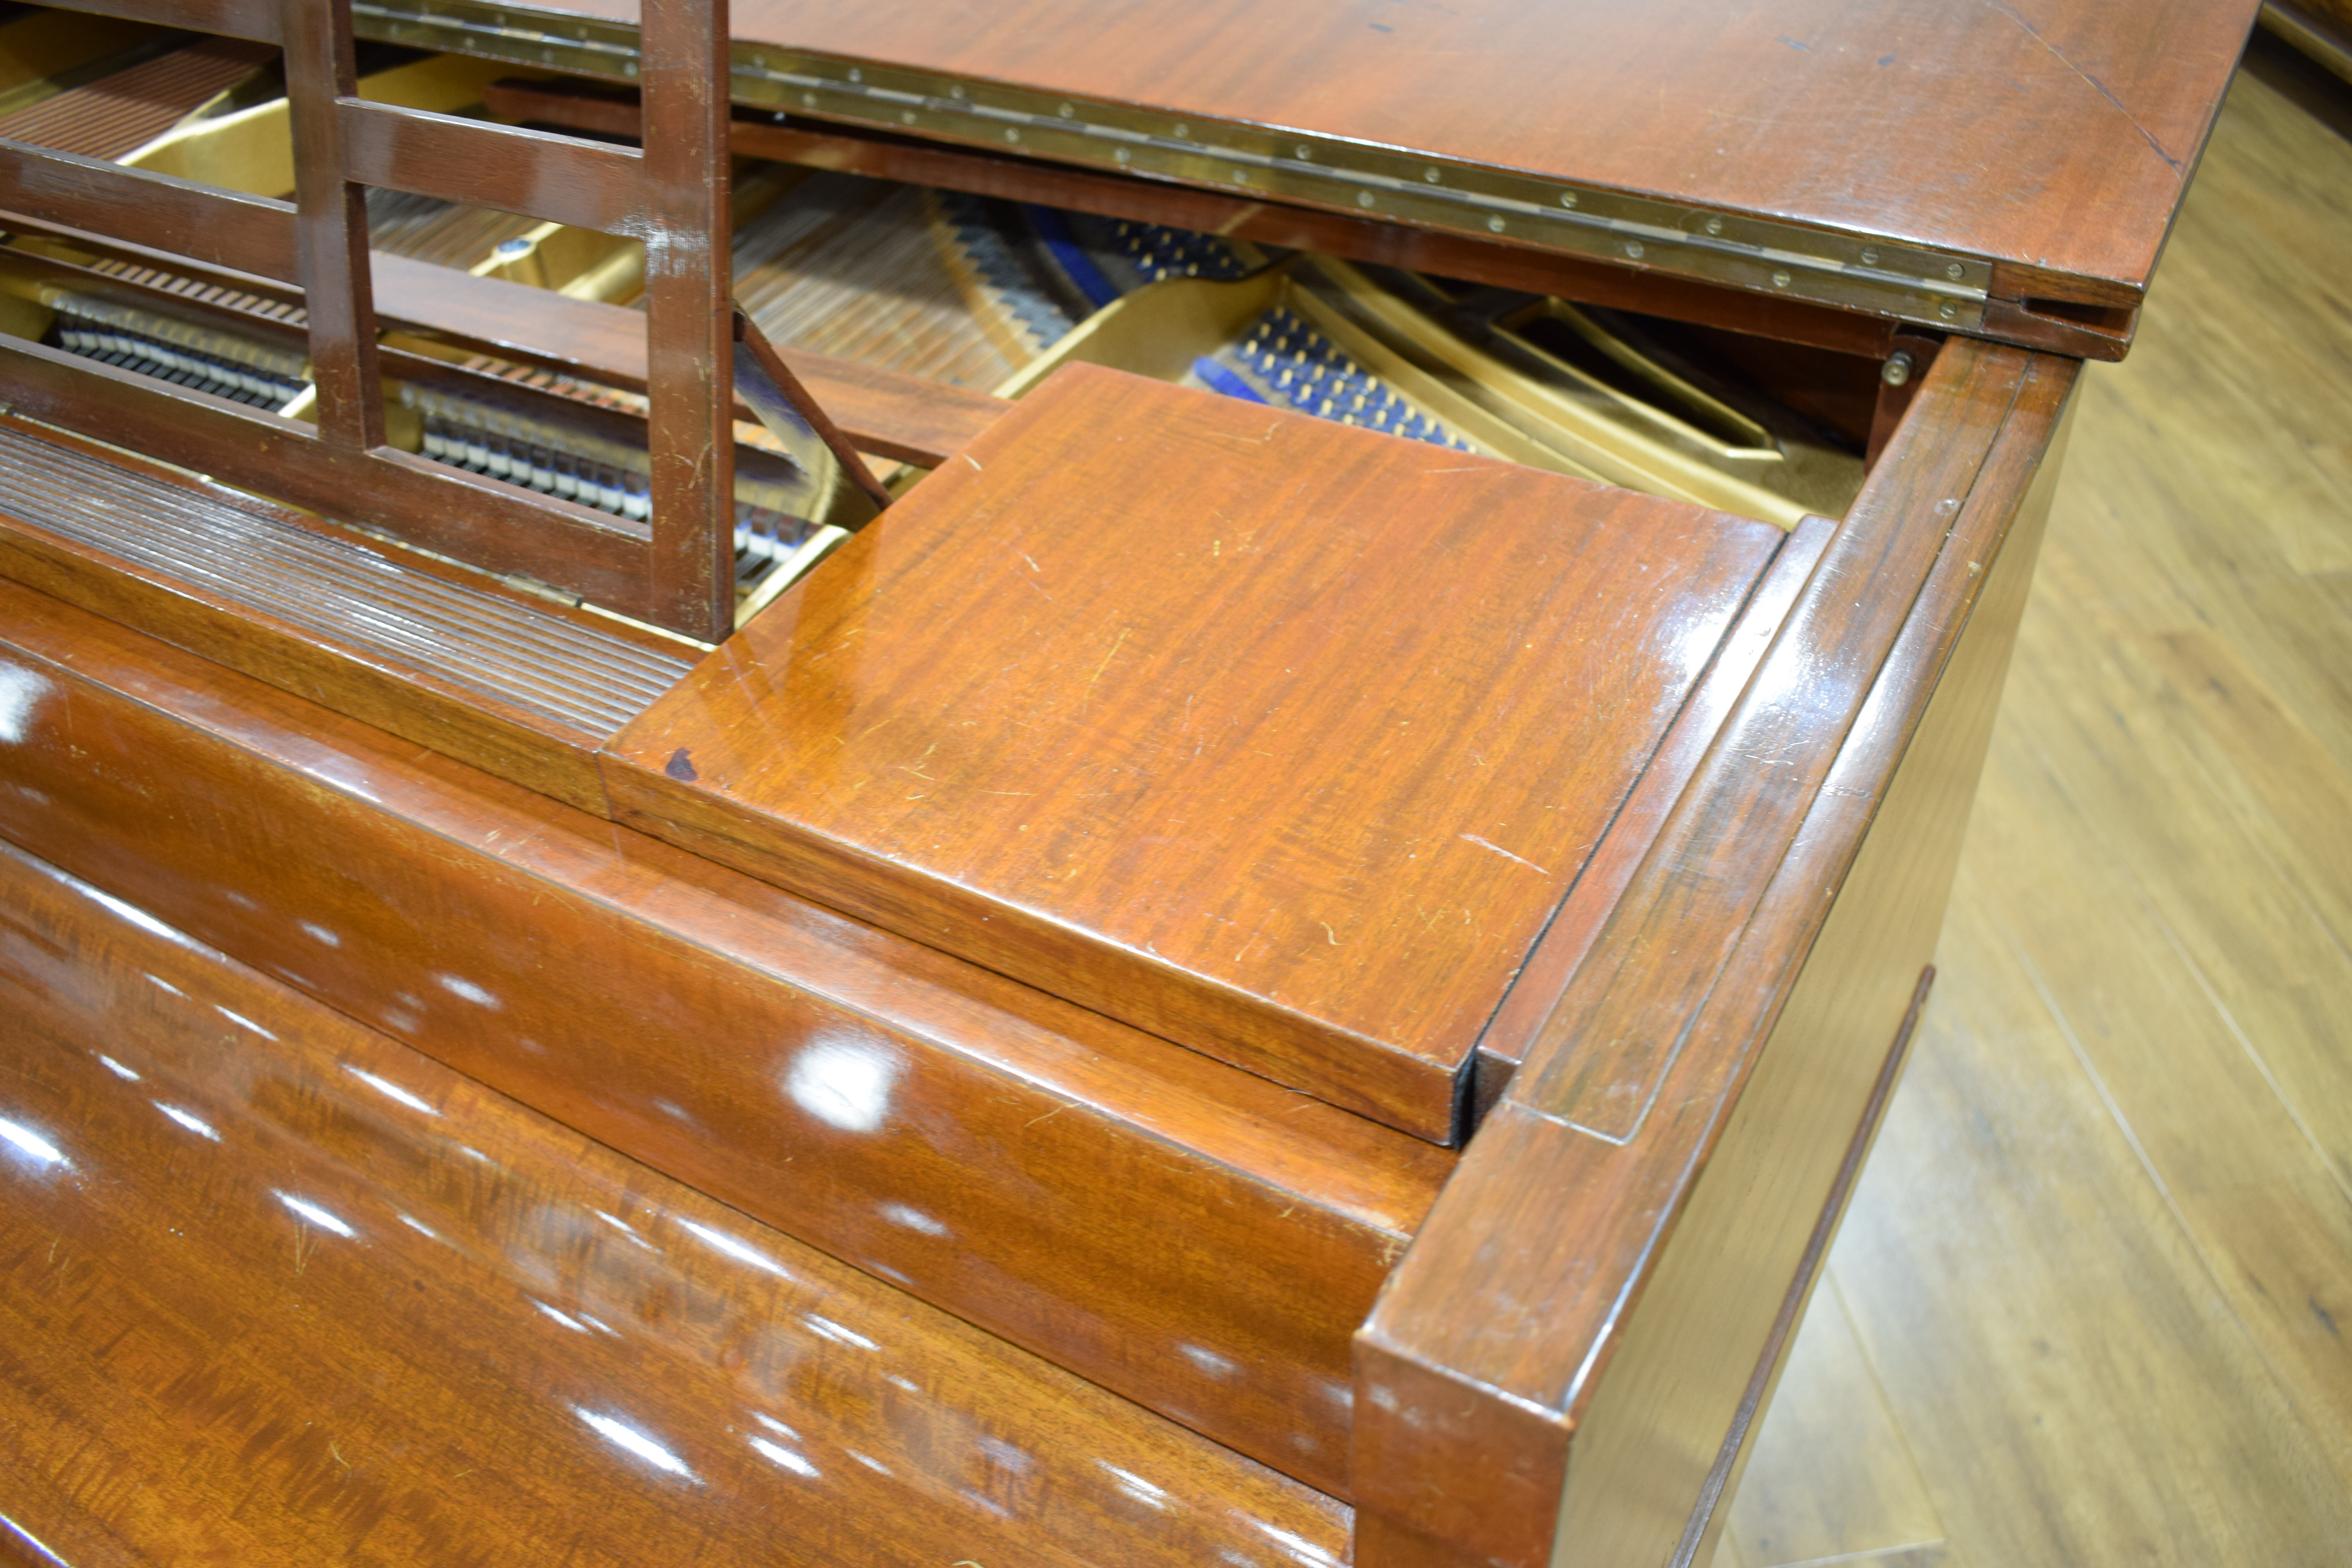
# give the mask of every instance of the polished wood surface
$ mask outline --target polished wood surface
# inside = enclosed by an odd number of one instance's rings
[[[1706,1473],[1759,1368],[1779,1308],[1917,982],[1942,896],[1932,853],[1884,877],[1896,921],[1855,910],[1841,926],[1830,911],[1876,818],[1901,821],[1886,777],[1927,723],[1954,647],[1971,625],[1985,630],[1993,689],[2007,639],[1996,616],[1975,621],[1989,574],[2021,512],[2030,521],[2020,564],[2031,564],[2030,489],[2074,376],[2073,364],[1958,342],[1947,347],[1884,464],[1848,520],[1554,1016],[1427,1221],[1359,1339],[1357,1476],[1361,1563],[1504,1562],[1656,1560],[1672,1554],[1688,1527],[1688,1500]],[[1582,1487],[1574,1446],[1588,1421],[1610,1431],[1621,1409],[1652,1426],[1647,1440],[1601,1448],[1618,1464],[1648,1464],[1647,1484]],[[1972,774],[1963,725],[1953,764],[1906,786],[1927,838],[1955,829]],[[1759,1163],[1738,1159],[1742,1127],[1770,1121],[1771,1084],[1830,1125]],[[1667,1295],[1682,1310],[1654,1309],[1629,1326],[1622,1309],[1681,1267],[1680,1256],[1730,1289]],[[1811,981],[1828,1021],[1777,1052],[1764,1047]],[[1720,1226],[1739,1244],[1676,1253],[1677,1222]],[[1671,1399],[1621,1397],[1652,1374],[1668,1379]],[[1732,1315],[1710,1323],[1694,1300],[1732,1304]],[[1583,1194],[1571,1224],[1557,1218],[1561,1193]],[[1708,1184],[1710,1151],[1733,1173]],[[1556,1032],[1562,1018],[1587,1020],[1583,1034]],[[1655,984],[1682,971],[1679,992]]]
[[[2074,379],[2071,367],[2021,390],[2017,416],[1996,443],[1864,710],[1849,733],[1800,839],[1847,843],[1864,816],[1868,829],[1759,1047],[1747,1085],[1643,1290],[1658,1307],[1616,1334],[1607,1370],[1582,1416],[1556,1539],[1587,1562],[1637,1560],[1664,1541],[1697,1562],[1721,1522],[1709,1509],[1735,1476],[1753,1415],[1840,1217],[1929,991],[1929,963],[2065,445],[2048,425]],[[1783,869],[1755,923],[1769,928],[1819,910],[1818,868]],[[1723,981],[1753,994],[1780,977],[1751,957],[1735,960]],[[1910,710],[1929,670],[1936,684],[1924,710]],[[1893,1055],[1885,1054],[1889,1018],[1900,1018]],[[1771,1289],[1791,1275],[1797,1283],[1777,1304]],[[1866,1093],[1860,1135],[1851,1129]]]
[[[716,642],[732,629],[734,616],[735,445],[729,437],[736,399],[734,312],[731,284],[732,163],[727,141],[728,0],[674,1],[647,12],[641,32],[642,73],[647,87],[644,208],[647,218],[644,297],[648,392],[647,430],[654,533],[649,554],[650,588],[658,623]]]
[[[508,589],[499,582],[289,512],[252,496],[12,416],[0,416],[0,574],[598,816],[609,809],[593,754],[622,724],[692,667],[698,647]],[[120,528],[123,517],[139,518],[145,527]]]
[[[1781,536],[1766,525],[1083,365],[1067,367],[795,592],[740,634],[612,743],[607,780],[621,820],[1285,1083],[1440,1142],[1453,1137],[1461,1075],[1477,1035],[1709,659]]]
[[[731,124],[732,144],[739,154],[1163,225],[1286,249],[1301,249],[1691,321],[1842,353],[1883,358],[1895,328],[1884,319],[1776,296],[1762,295],[1350,215],[1091,172],[1045,162],[792,118],[781,122],[745,110]],[[562,80],[510,79],[492,83],[484,97],[489,111],[505,118],[636,139],[642,121],[635,94]],[[2084,339],[2075,352],[2103,353],[2096,341]]]
[[[1543,1029],[1680,799],[1711,751],[1718,731],[1750,683],[1838,530],[1829,519],[1810,516],[1801,521],[1764,574],[1707,670],[1696,686],[1642,777],[1624,801],[1605,836],[1480,1037],[1480,1100],[1489,1104],[1501,1091],[1501,1080],[1525,1058],[1530,1041]]]
[[[0,994],[10,1015],[0,1121],[0,1554],[43,1563],[661,1563],[780,1562],[812,1564],[1339,1563],[1346,1553],[1346,1509],[605,1149],[16,850],[0,846]]]
[[[236,193],[76,153],[0,141],[0,211],[73,228],[101,232],[149,248],[189,257],[286,284],[299,282],[293,205],[278,199]]]
[[[1727,16],[1706,0],[1551,5],[1528,0],[1376,12],[1343,0],[1243,0],[1207,8],[1131,5],[1108,11],[1081,0],[1028,0],[986,7],[948,7],[925,0],[736,0],[737,37],[1193,116],[1283,128],[1990,258],[2021,268],[2008,298],[2050,295],[2112,304],[2143,289],[2257,7],[2254,0],[1952,6],[1931,0],[1780,0]],[[541,0],[543,8],[634,20],[635,0]]]
[[[319,999],[701,1190],[1328,1491],[1346,1491],[1349,1335],[1454,1161],[1452,1155],[567,808],[26,591],[0,584],[12,742],[0,751],[0,833]]]
[[[2352,378],[2352,90],[2262,39],[2237,80],[2179,222],[2132,360],[2085,374],[2070,453],[1966,844],[1923,1036],[1733,1506],[1721,1568],[1776,1568],[1829,1559],[1921,1568],[2123,1568],[2123,1564],[2341,1563],[2352,1535],[2352,452],[2342,437]]]

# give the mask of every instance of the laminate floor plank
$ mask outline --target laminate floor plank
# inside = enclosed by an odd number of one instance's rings
[[[1970,1563],[2081,1568],[2087,1563],[2329,1565],[2352,1548],[2352,1508],[2340,1474],[2281,1387],[2095,1080],[1990,910],[1979,869],[1969,866],[1939,952],[1943,986],[1832,1261],[1832,1281],[1847,1305],[1950,1542]]]
[[[2352,1352],[2336,1325],[2352,1320],[2352,1201],[2217,999],[2129,868],[2130,841],[2116,847],[2094,820],[2118,808],[2113,794],[2091,809],[2069,789],[2054,750],[2072,740],[2076,753],[2095,752],[2087,737],[2064,731],[2068,695],[2051,693],[2021,707],[1989,765],[1972,832],[1973,888],[2044,1006],[2095,1082],[2289,1399],[2313,1419],[2315,1436],[2342,1468],[2352,1464]],[[2026,670],[2020,687],[2031,693],[2040,672]],[[2352,1468],[2344,1468],[2344,1489],[2352,1495]]]
[[[1893,1563],[1913,1549],[1943,1564],[2352,1563],[2352,96],[2258,44],[2234,89],[2175,231],[2131,357],[2085,375],[2075,432],[1968,841],[1921,1039],[1729,1511],[1717,1568]],[[1846,1317],[1945,1540],[1900,1549],[1853,1499],[1885,1465],[1885,1423],[1817,1342]]]

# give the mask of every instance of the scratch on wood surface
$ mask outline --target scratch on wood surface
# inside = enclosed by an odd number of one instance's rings
[[[975,472],[984,472],[982,466],[971,457],[969,453],[959,454],[972,468]]]
[[[1131,628],[1122,628],[1111,647],[1090,677],[1087,685],[1090,689],[1095,685],[1124,643]]]
[[[2011,20],[2070,71],[2096,91],[2118,112],[2177,174],[2184,170],[2181,161],[2173,157],[2128,108],[2103,83],[2084,71],[2015,10],[2000,0],[1983,0],[1987,6]]]
[[[1553,875],[1548,869],[1520,856],[1514,854],[1478,836],[1465,833],[1457,835],[1462,839],[1502,856],[1506,858],[1534,869],[1548,877]]]

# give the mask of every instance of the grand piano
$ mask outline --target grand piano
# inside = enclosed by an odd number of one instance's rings
[[[2119,358],[2255,8],[2242,3],[1611,5],[867,0],[99,0],[0,21],[0,1552],[31,1562],[1541,1564],[1700,1564],[1932,989],[1931,954],[2084,361]]]

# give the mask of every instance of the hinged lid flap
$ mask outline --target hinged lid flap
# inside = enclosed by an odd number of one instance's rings
[[[736,99],[799,113],[1365,214],[1999,336],[2032,300],[2114,310],[2107,330],[2124,336],[2252,22],[2256,0],[1782,0],[1730,8],[1704,0],[1475,0],[1448,6],[1380,0],[1127,1],[735,0]],[[436,1],[452,28],[468,10],[496,11],[504,42],[478,41],[488,53],[515,47],[523,12],[475,0]],[[634,0],[541,0],[546,7],[627,24]],[[380,0],[359,10],[389,16],[412,0]]]
[[[802,893],[1424,1138],[1451,1137],[1461,1075],[1481,1031],[1722,640],[1782,536],[1767,524],[1087,365],[1067,366],[706,661],[612,743],[608,783],[624,819]]]

